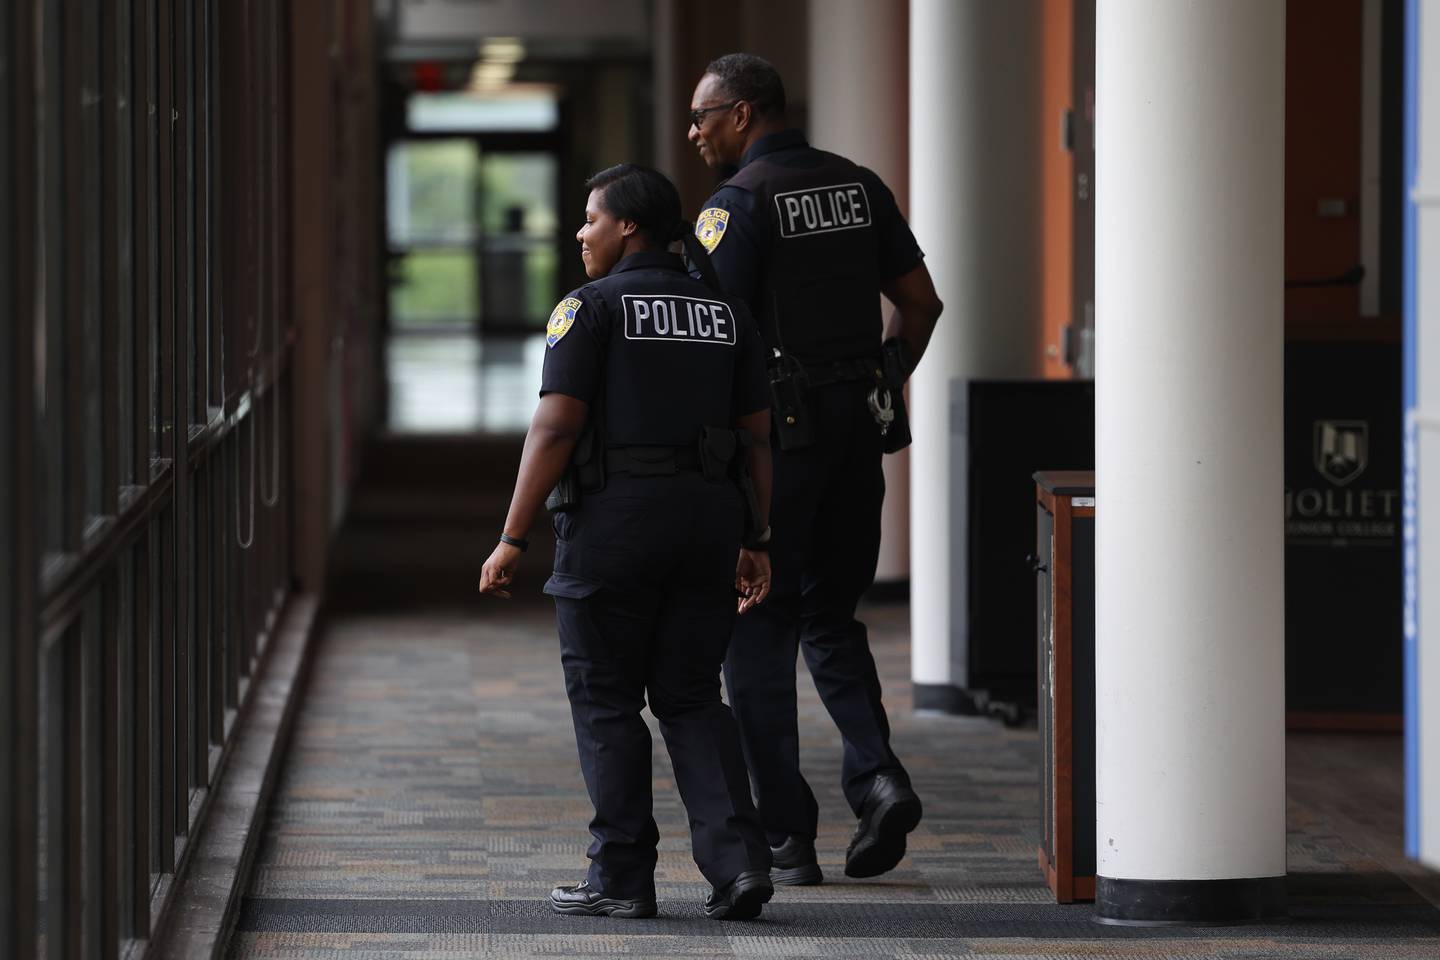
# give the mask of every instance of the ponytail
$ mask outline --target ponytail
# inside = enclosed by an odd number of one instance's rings
[[[718,294],[723,292],[707,250],[694,235],[694,225],[681,219],[679,194],[672,182],[657,170],[637,164],[623,163],[595,173],[585,184],[587,190],[601,191],[600,205],[612,216],[634,222],[653,246],[664,249],[676,242],[681,242],[685,253],[705,284]]]
[[[718,294],[724,294],[721,285],[706,248],[694,234],[693,224],[682,223],[683,234],[680,238],[683,244],[686,256],[699,273],[702,281],[713,291]]]

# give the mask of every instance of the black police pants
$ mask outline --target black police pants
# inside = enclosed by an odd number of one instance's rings
[[[772,844],[792,835],[814,839],[819,811],[813,793],[800,771],[796,697],[796,657],[798,644],[824,704],[843,738],[842,787],[856,816],[876,774],[885,771],[908,783],[907,775],[890,746],[890,730],[865,626],[854,618],[858,601],[873,582],[878,555],[884,486],[880,435],[866,405],[867,385],[845,382],[811,390],[810,405],[817,427],[817,443],[801,451],[774,451],[774,490],[771,513],[773,582],[769,599],[736,621],[725,666],[726,687],[737,718],[763,824]]]
[[[579,511],[557,517],[557,574],[546,587],[555,597],[564,671],[583,775],[594,807],[588,880],[610,897],[653,896],[658,833],[652,814],[651,737],[640,712],[647,702],[659,724],[689,821],[694,859],[707,880],[721,888],[745,870],[769,868],[769,852],[753,804],[734,717],[720,696],[720,672],[735,615],[734,572],[739,538],[739,500],[733,486],[708,484],[696,473],[667,478],[612,477],[604,493],[589,496]]]

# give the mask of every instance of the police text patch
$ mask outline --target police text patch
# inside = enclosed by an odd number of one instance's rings
[[[846,183],[776,194],[774,200],[782,237],[789,238],[836,231],[866,227],[871,224],[871,212],[867,193],[861,183]]]
[[[712,253],[722,240],[728,223],[729,211],[719,207],[713,207],[703,210],[697,219],[695,227],[695,235],[708,252]]]
[[[576,312],[582,305],[582,301],[572,297],[563,300],[556,306],[548,321],[546,340],[548,347],[552,348],[563,338],[573,325],[575,318]]]
[[[733,315],[728,305],[722,302],[665,294],[623,294],[625,337],[631,340],[662,340],[676,342],[716,343],[732,345],[736,344],[736,329]]]

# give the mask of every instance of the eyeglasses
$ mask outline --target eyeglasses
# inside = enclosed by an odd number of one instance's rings
[[[725,103],[693,109],[689,111],[688,115],[691,125],[697,128],[703,123],[705,115],[713,111],[732,108],[739,103],[742,99],[736,99]]]

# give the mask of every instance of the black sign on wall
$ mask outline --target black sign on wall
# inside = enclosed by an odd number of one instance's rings
[[[1285,464],[1287,705],[1291,711],[1396,714],[1402,711],[1401,468],[1401,410],[1400,349],[1398,344],[1287,344],[1285,369]]]

